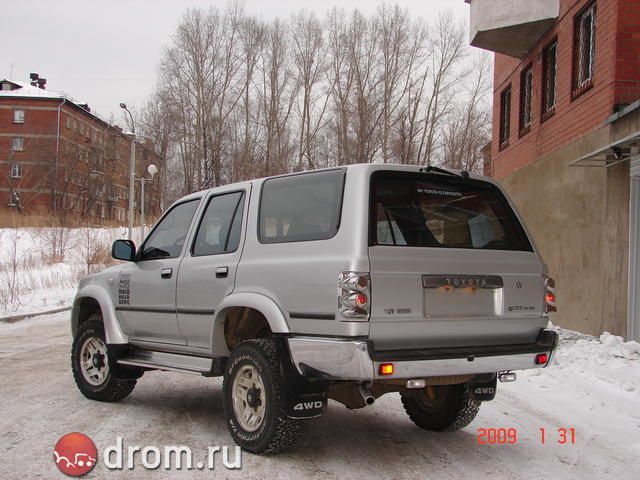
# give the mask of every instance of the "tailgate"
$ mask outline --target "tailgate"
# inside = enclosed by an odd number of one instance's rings
[[[371,316],[370,335],[377,350],[410,348],[503,345],[534,342],[539,332],[548,323],[543,314],[544,302],[543,267],[515,213],[501,190],[490,182],[448,174],[379,171],[372,174],[369,249],[371,276]]]
[[[427,253],[421,248],[370,247],[372,302],[370,336],[377,350],[430,347],[445,347],[491,345],[504,345],[534,342],[540,330],[547,325],[548,320],[542,316],[543,304],[543,282],[540,264],[535,254],[530,252],[502,252],[498,251],[442,250]]]

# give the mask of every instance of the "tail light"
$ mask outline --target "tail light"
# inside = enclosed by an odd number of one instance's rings
[[[368,273],[356,272],[342,272],[338,278],[338,307],[340,312],[343,317],[353,319],[361,318],[366,319],[369,317],[370,307],[370,277]]]
[[[551,278],[543,274],[544,290],[544,313],[547,315],[557,311],[556,302],[556,294],[555,281]]]
[[[549,358],[548,354],[546,353],[540,353],[535,356],[535,364],[538,365],[544,365],[548,362]]]

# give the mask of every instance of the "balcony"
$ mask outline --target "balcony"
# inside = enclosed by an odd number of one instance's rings
[[[470,6],[470,44],[476,47],[517,58],[523,58],[536,44],[541,37],[553,26],[559,15],[559,0],[514,1],[510,0],[465,0]]]

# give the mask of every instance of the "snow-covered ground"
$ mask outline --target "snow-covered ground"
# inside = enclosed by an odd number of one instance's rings
[[[373,406],[353,412],[332,401],[324,417],[309,422],[304,436],[294,448],[278,456],[264,457],[243,453],[241,471],[226,471],[220,464],[214,472],[202,471],[146,470],[137,459],[134,471],[108,471],[101,460],[88,478],[152,478],[335,479],[339,478],[430,479],[595,479],[636,480],[640,471],[640,345],[605,334],[599,338],[558,329],[562,339],[551,368],[518,373],[518,381],[499,385],[496,400],[483,404],[475,421],[461,432],[442,434],[423,431],[413,425],[403,411],[397,394],[382,396]],[[233,445],[222,416],[221,380],[167,372],[153,372],[145,374],[130,397],[117,404],[98,403],[84,399],[73,384],[69,364],[71,338],[67,312],[0,325],[0,394],[2,399],[0,479],[32,477],[55,478],[60,476],[51,457],[55,442],[64,434],[79,430],[94,439],[100,453],[120,436],[126,446],[187,445],[197,458],[205,457],[209,445]],[[515,428],[518,440],[512,444],[478,444],[479,429]],[[541,429],[545,429],[545,443],[541,442]],[[561,444],[563,432],[563,428],[568,440]]]
[[[61,307],[69,306],[73,298],[78,281],[81,277],[105,266],[105,262],[112,262],[109,257],[111,244],[115,239],[124,238],[125,230],[121,228],[72,228],[63,230],[50,228],[25,228],[13,229],[5,228],[0,230],[0,317],[11,316],[50,310]]]

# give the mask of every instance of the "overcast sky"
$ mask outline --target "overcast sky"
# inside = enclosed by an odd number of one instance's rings
[[[162,48],[168,44],[183,11],[192,6],[206,7],[213,5],[224,7],[227,0],[20,0],[4,7],[0,19],[0,43],[3,47],[0,57],[0,78],[11,78],[18,81],[28,81],[30,72],[37,72],[48,80],[47,88],[64,91],[73,98],[87,102],[92,109],[107,119],[113,114],[116,122],[122,123],[121,112],[118,106],[121,101],[140,108],[153,89]],[[365,13],[374,12],[379,2],[363,0],[244,0],[246,13],[267,19],[277,16],[286,18],[293,12],[304,9],[315,11],[321,14],[336,5],[346,9],[358,8]],[[462,0],[396,0],[398,4],[409,9],[411,14],[431,19],[441,10],[450,9],[459,20],[468,20],[468,5]]]

